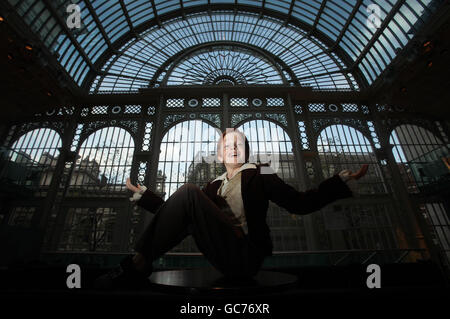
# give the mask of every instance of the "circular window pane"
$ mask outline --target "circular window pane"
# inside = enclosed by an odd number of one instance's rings
[[[257,107],[261,106],[262,104],[262,100],[258,98],[256,98],[252,100],[252,104]]]
[[[191,107],[197,107],[199,103],[197,99],[191,99],[188,101],[188,105]]]

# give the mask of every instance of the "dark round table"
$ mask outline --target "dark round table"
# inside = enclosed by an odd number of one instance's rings
[[[218,271],[211,267],[206,268],[158,271],[152,273],[149,279],[153,287],[167,292],[182,293],[227,293],[225,294],[244,293],[265,293],[278,292],[296,287],[298,278],[294,275],[280,272],[260,270],[257,275],[250,279],[231,280],[225,277]]]

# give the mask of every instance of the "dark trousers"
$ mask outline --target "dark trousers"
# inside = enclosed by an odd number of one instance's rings
[[[193,184],[185,184],[176,191],[159,209],[136,245],[135,250],[143,255],[148,262],[152,262],[177,245],[188,235],[192,235],[199,249],[213,266],[226,276],[236,278],[254,276],[260,268],[265,257],[257,252],[254,245],[239,227],[233,226],[230,218],[218,208],[216,204],[206,196],[202,190]]]

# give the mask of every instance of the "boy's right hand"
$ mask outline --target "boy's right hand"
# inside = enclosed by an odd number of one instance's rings
[[[141,188],[139,184],[138,185],[137,187],[132,184],[130,178],[127,178],[126,183],[126,187],[130,190],[135,193],[142,193],[143,189]]]

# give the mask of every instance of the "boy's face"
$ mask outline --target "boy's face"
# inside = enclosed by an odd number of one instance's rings
[[[224,139],[222,147],[222,156],[219,156],[219,160],[220,160],[225,164],[230,166],[239,167],[245,163],[245,140],[243,135],[235,132],[227,133]]]

